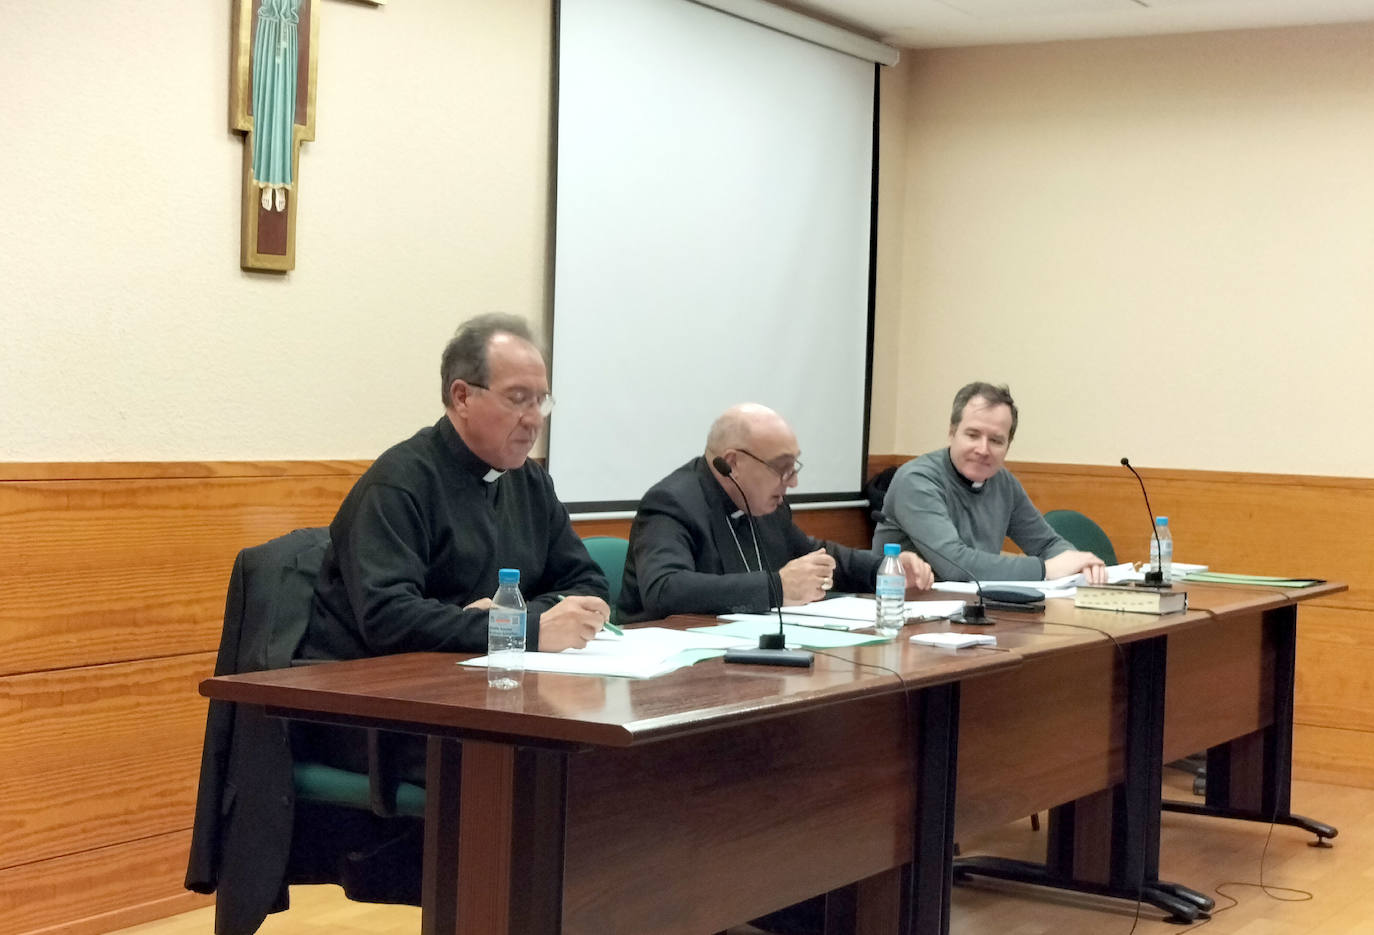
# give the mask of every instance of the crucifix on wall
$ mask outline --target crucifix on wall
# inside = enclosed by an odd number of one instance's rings
[[[241,264],[242,268],[286,271],[294,268],[300,141],[314,139],[318,30],[317,0],[234,0],[231,96],[231,126],[245,133]]]

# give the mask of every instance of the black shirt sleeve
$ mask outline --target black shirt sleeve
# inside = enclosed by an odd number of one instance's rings
[[[590,556],[582,540],[573,529],[566,509],[553,493],[550,482],[547,489],[548,519],[548,544],[543,575],[539,583],[540,594],[527,595],[527,649],[537,648],[540,615],[557,603],[562,596],[583,595],[594,596],[609,602],[609,588],[604,573]]]
[[[350,521],[333,538],[339,569],[362,641],[370,654],[382,654],[413,651],[485,652],[487,610],[470,610],[424,595],[428,573],[429,529],[422,512],[409,492],[383,484],[373,484],[361,493]]]

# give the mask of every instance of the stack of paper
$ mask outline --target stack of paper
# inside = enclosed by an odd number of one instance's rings
[[[982,588],[1007,587],[1024,588],[1041,592],[1045,598],[1073,597],[1078,585],[1087,583],[1081,572],[1076,574],[1053,579],[1026,581],[983,580],[979,582]],[[1107,567],[1107,583],[1112,584],[1130,580],[1139,580],[1141,576],[1130,562]],[[977,588],[973,582],[935,582],[933,589],[958,593],[977,594]]]
[[[876,599],[870,598],[844,596],[797,606],[784,606],[782,615],[784,623],[790,625],[853,630],[871,627],[876,624]],[[907,618],[936,619],[957,614],[963,609],[964,601],[909,601],[904,605]],[[731,621],[754,621],[769,615],[776,625],[777,615],[775,610],[771,615],[739,614],[722,615],[720,619]]]

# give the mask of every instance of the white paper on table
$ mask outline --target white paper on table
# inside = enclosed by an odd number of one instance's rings
[[[624,657],[629,656],[664,659],[684,650],[740,648],[751,644],[724,634],[713,634],[659,627],[627,627],[620,637],[603,630],[584,649],[568,649],[554,655],[599,655]]]
[[[788,605],[783,607],[784,614],[808,617],[830,618],[844,620],[861,621],[871,626],[876,620],[876,599],[849,595],[800,605]]]
[[[934,600],[930,601],[906,601],[906,611],[908,618],[927,619],[935,619],[951,617],[963,611],[966,605],[966,601],[958,600]]]
[[[621,637],[610,634],[594,639],[581,649],[568,649],[558,653],[525,652],[524,667],[527,671],[647,678],[657,676],[700,660],[703,652],[723,651],[730,648],[752,648],[756,643],[721,633],[710,634],[656,627],[626,629]],[[483,656],[464,661],[459,664],[480,667],[489,666],[489,657]]]
[[[876,600],[872,598],[844,596],[797,606],[785,606],[783,610],[784,622],[807,626],[855,629],[872,626],[876,623]],[[907,617],[935,618],[948,616],[962,609],[964,601],[905,601],[905,613]],[[740,619],[732,614],[723,619]]]
[[[812,626],[784,626],[785,644],[787,648],[823,649],[856,646],[882,642],[890,638],[869,634],[859,634],[847,632],[847,628],[829,628]],[[776,615],[757,614],[753,615],[733,615],[739,618],[713,627],[693,628],[695,632],[705,634],[714,631],[727,633],[744,639],[749,647],[757,646],[758,637],[766,633],[776,633],[778,628]]]
[[[909,637],[909,641],[913,643],[948,649],[958,649],[982,645],[996,646],[996,637],[992,635],[952,632],[935,632],[918,634]]]
[[[855,630],[874,625],[874,620],[851,619],[822,617],[792,613],[790,607],[782,615],[783,625],[808,627],[832,630]],[[778,621],[778,615],[775,611],[767,614],[759,614],[739,613],[718,615],[717,620],[731,622],[749,622],[767,620],[776,628]]]

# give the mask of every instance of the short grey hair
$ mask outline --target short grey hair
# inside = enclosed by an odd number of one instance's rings
[[[1007,385],[996,385],[980,381],[967,384],[956,393],[951,414],[950,427],[953,431],[960,423],[967,404],[974,398],[980,398],[990,406],[1005,405],[1009,407],[1012,418],[1008,441],[1014,440],[1018,422],[1018,410]]]
[[[446,345],[441,357],[441,395],[445,407],[450,406],[450,388],[457,379],[471,384],[486,385],[489,380],[488,358],[487,351],[490,340],[498,334],[509,334],[538,348],[528,324],[522,317],[504,313],[487,313],[475,317],[463,323]]]

